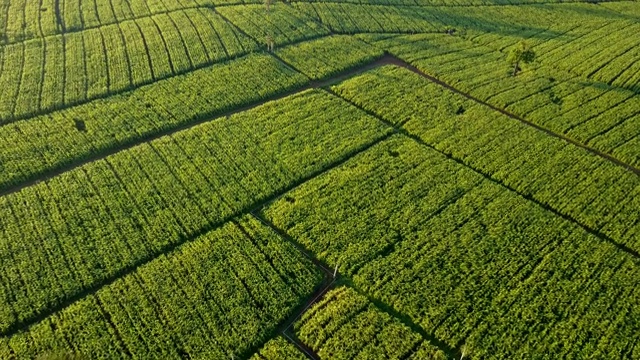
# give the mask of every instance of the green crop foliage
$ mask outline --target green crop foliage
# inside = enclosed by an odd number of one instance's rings
[[[406,70],[395,67],[386,67],[377,69],[333,87],[338,94],[417,136],[428,144],[517,191],[577,220],[592,229],[599,229],[617,241],[640,251],[638,239],[640,228],[634,223],[640,203],[633,195],[640,189],[640,181],[636,175],[563,140],[551,137],[487,107],[465,98]]]
[[[292,344],[279,335],[278,337],[269,341],[257,352],[251,356],[250,360],[283,360],[287,359],[296,360],[307,360],[306,356]]]
[[[375,119],[342,101],[323,92],[310,90],[221,120],[207,123],[149,142],[70,171],[44,182],[0,198],[0,256],[14,260],[1,263],[3,295],[0,299],[0,333],[19,323],[44,313],[73,297],[177,246],[278,194],[386,135],[390,130]],[[321,108],[321,117],[314,115]]]
[[[270,57],[259,55],[252,55],[224,65],[220,65],[195,71],[188,74],[158,82],[126,93],[8,125],[0,128],[0,188],[5,188],[103,152],[142,140],[163,131],[174,129],[197,121],[208,120],[227,111],[266,99],[304,85],[308,81],[304,76],[296,74]],[[76,121],[84,122],[85,128],[82,132],[76,126]],[[109,109],[110,116],[104,116],[105,109]]]
[[[346,36],[330,36],[282,48],[277,50],[276,54],[286,62],[310,78],[316,80],[324,79],[356,67],[372,62],[383,55],[382,51],[352,37]]]
[[[640,40],[639,1],[559,0],[0,0],[0,359],[340,359],[467,360],[494,359],[640,359]]]
[[[409,317],[411,321],[453,349],[465,344],[473,358],[497,357],[508,358],[563,351],[568,356],[581,356],[585,351],[603,358],[614,356],[617,350],[637,343],[640,329],[635,322],[617,322],[618,315],[624,313],[627,320],[640,315],[638,284],[640,273],[634,256],[591,234],[578,226],[429,148],[403,136],[396,136],[352,158],[340,166],[300,186],[266,208],[263,214],[278,227],[292,236],[330,266],[338,265],[341,274],[350,278],[361,291]],[[599,346],[602,337],[607,337],[608,346]]]
[[[185,356],[201,358],[227,358],[245,356],[267,339],[280,321],[284,320],[305,297],[309,296],[321,278],[319,272],[291,245],[250,216],[244,216],[209,232],[165,255],[159,257],[57,313],[11,337],[0,338],[0,357],[12,359],[12,354],[20,358],[65,359],[54,355],[75,354],[82,358],[150,358],[179,359]]]
[[[403,358],[443,360],[448,358],[444,352],[431,344],[418,333],[413,331],[399,320],[379,309],[365,297],[348,287],[340,287],[329,292],[296,323],[295,330],[296,335],[306,344],[312,348],[322,359],[368,359],[372,358],[391,359],[399,359]]]
[[[268,15],[264,5],[241,5],[216,8],[220,14],[237,26],[245,33],[250,35],[253,39],[259,43],[267,45],[265,42],[268,37],[272,38],[275,47],[279,47],[285,45],[328,35],[329,33],[328,29],[319,24],[312,18],[283,3],[275,3],[271,5]]]
[[[640,99],[633,90],[592,81],[570,73],[560,71],[548,65],[549,61],[534,47],[538,55],[536,61],[544,65],[513,78],[512,69],[505,60],[506,55],[485,46],[444,35],[414,35],[379,39],[376,45],[412,63],[426,73],[444,81],[458,89],[500,108],[505,109],[543,127],[600,151],[611,155],[625,163],[637,167],[640,163],[640,114],[637,109],[640,104]]]
[[[256,50],[258,44],[242,34],[210,9],[188,9],[174,11],[134,20],[129,20],[91,30],[49,36],[9,45],[3,48],[2,69],[14,69],[0,73],[0,86],[2,93],[0,104],[0,125],[49,111],[82,103],[200,68],[226,60],[232,59]]]

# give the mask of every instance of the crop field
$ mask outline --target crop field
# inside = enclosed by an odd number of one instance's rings
[[[0,359],[248,359],[253,360],[352,359],[445,360],[492,359],[640,359],[640,2],[624,0],[265,0],[0,0]]]

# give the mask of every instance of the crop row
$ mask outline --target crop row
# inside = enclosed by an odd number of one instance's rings
[[[520,27],[519,31],[512,34],[486,29],[472,27],[465,30],[468,39],[479,45],[486,46],[496,50],[508,52],[510,47],[523,40],[532,46],[537,55],[537,61],[541,64],[612,85],[636,91],[635,87],[640,76],[640,66],[637,62],[639,39],[627,34],[640,32],[640,28],[633,16],[603,9],[595,12],[591,4],[559,4],[540,7],[516,7],[491,7],[479,14],[474,14],[474,19],[483,19],[483,23],[504,22],[507,18]]]
[[[392,32],[390,33],[404,32],[414,33],[421,32],[434,32],[444,29],[442,23],[431,15],[433,11],[416,7],[402,7],[367,5],[361,5],[346,3],[308,2],[298,2],[293,5],[301,11],[315,18],[334,32],[345,34]]]
[[[568,75],[543,66],[521,74],[514,78],[511,74],[504,54],[482,46],[470,47],[456,44],[456,51],[450,51],[450,39],[443,35],[405,36],[380,40],[375,44],[396,55],[406,59],[426,73],[447,82],[453,86],[493,105],[507,110],[541,126],[611,155],[632,166],[640,166],[640,114],[638,110],[640,99],[635,92],[601,83],[587,81],[582,77]]]
[[[307,92],[272,102],[222,120],[206,123],[112,155],[0,198],[0,290],[0,333],[4,333],[49,311],[69,299],[153,258],[281,192],[384,136],[391,130],[378,121],[339,99],[318,91]]]
[[[321,3],[343,3],[343,2],[355,4],[366,5],[404,6],[442,7],[471,7],[484,6],[507,5],[549,4],[559,3],[582,2],[579,0],[347,0],[343,1],[337,0],[313,0],[310,2]],[[296,0],[296,2],[302,2],[302,0]]]
[[[508,41],[512,44],[523,37],[531,37],[535,39],[558,39],[558,32],[565,31],[579,24],[588,23],[585,27],[589,29],[602,22],[611,21],[615,13],[611,11],[605,11],[591,17],[585,15],[591,8],[581,4],[571,4],[540,6],[479,6],[475,7],[459,6],[402,6],[366,4],[359,4],[355,2],[295,2],[295,7],[315,18],[335,32],[348,34],[361,33],[424,33],[441,32],[454,29],[454,33],[475,36],[486,34],[491,37]],[[540,36],[546,30],[551,28],[555,31]],[[514,28],[519,31],[509,30]]]
[[[159,133],[212,117],[247,104],[254,103],[301,86],[308,81],[305,77],[290,70],[272,57],[264,55],[250,55],[223,65],[217,65],[154,83],[131,91],[70,108],[0,127],[0,188],[6,188],[35,178],[49,172],[119,147],[131,144]],[[109,110],[109,116],[105,116],[105,109]]]
[[[485,106],[467,99],[404,69],[393,67],[376,69],[338,85],[333,88],[338,94],[416,136],[434,148],[451,155],[468,165],[515,190],[575,219],[593,229],[597,229],[619,242],[640,252],[640,223],[636,222],[640,202],[635,196],[640,190],[640,177],[602,158],[593,155],[583,149],[534,129]]]
[[[1,64],[0,69],[0,124],[80,103],[122,91],[161,79],[245,54],[255,49],[257,45],[209,9],[192,9],[162,14],[81,32],[46,37],[7,46],[0,49]]]
[[[474,18],[481,19],[486,24],[509,21],[512,29],[517,27],[517,31],[510,31],[506,26],[500,31],[487,31],[481,28],[473,29],[466,29],[466,38],[479,45],[485,45],[497,50],[502,50],[524,40],[535,48],[538,54],[542,54],[581,36],[596,31],[618,19],[615,13],[611,11],[594,11],[594,5],[581,3],[548,4],[544,6],[498,6],[484,8],[482,14],[474,14]]]
[[[418,359],[447,359],[446,354],[432,345],[419,334],[415,332],[395,318],[378,308],[366,298],[350,288],[342,286],[326,294],[323,299],[306,312],[295,325],[295,333],[301,340],[315,351],[321,359]]]
[[[281,48],[276,51],[276,54],[284,61],[308,77],[315,80],[325,79],[355,67],[370,63],[377,58],[382,57],[383,52],[377,48],[369,45],[360,40],[350,36],[335,35]]]
[[[49,0],[44,0],[37,2],[22,0],[3,1],[0,5],[0,45],[4,45],[63,33],[76,32],[118,23],[129,20],[181,10],[202,8],[231,3],[246,3],[251,1],[217,0],[171,0],[157,1],[135,0],[126,1],[120,0],[67,0],[63,1]]]
[[[619,357],[622,350],[628,359],[640,357],[640,325],[636,320],[640,314],[640,272],[636,258],[574,224],[412,139],[397,135],[353,157],[345,163],[289,192],[264,210],[263,214],[279,228],[286,232],[330,266],[338,266],[340,273],[352,279],[354,285],[368,296],[388,306],[452,348],[467,348],[472,358],[518,358],[553,354],[563,358],[608,358]]]
[[[4,359],[39,358],[44,355],[80,355],[84,358],[160,358],[164,359],[199,358],[221,359],[246,356],[272,335],[276,327],[311,293],[321,280],[321,274],[293,247],[251,217],[242,217],[205,234],[173,251],[150,262],[11,337],[0,337],[0,357]]]
[[[300,360],[305,360],[308,358],[292,344],[279,335],[278,337],[268,341],[259,351],[253,354],[250,360]]]
[[[243,5],[219,7],[217,11],[228,20],[254,39],[256,41],[262,44],[268,44],[271,38],[274,47],[328,35],[329,33],[328,29],[319,24],[312,18],[286,4],[277,1],[270,5],[270,10],[267,12],[264,5]]]
[[[536,47],[539,53],[539,62],[568,71],[578,75],[637,92],[640,88],[637,84],[640,77],[640,68],[637,62],[640,40],[627,34],[640,32],[640,25],[634,20],[611,21],[605,26],[594,31],[587,32],[583,35],[577,36],[572,32],[565,34],[568,39],[560,37],[561,46],[556,46],[553,41],[549,41]]]

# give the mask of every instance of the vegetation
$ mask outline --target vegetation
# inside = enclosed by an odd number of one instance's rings
[[[281,336],[271,340],[264,345],[264,347],[254,354],[249,360],[281,360],[285,359],[298,360],[306,360],[307,358],[303,353]]]
[[[339,287],[329,293],[319,302],[307,312],[303,316],[296,324],[296,335],[307,344],[323,359],[343,359],[356,358],[360,359],[379,358],[398,359],[402,358],[417,359],[447,359],[446,354],[432,345],[419,334],[413,331],[399,320],[373,305],[369,300],[352,289],[347,287]]]
[[[289,234],[331,267],[338,262],[341,274],[350,279],[358,289],[395,312],[407,316],[409,320],[456,352],[464,345],[471,349],[473,358],[519,358],[527,355],[563,352],[568,357],[581,357],[588,354],[601,358],[615,357],[618,349],[635,346],[640,329],[634,321],[615,321],[621,313],[627,319],[635,318],[639,306],[637,258],[612,244],[591,234],[576,223],[563,218],[438,152],[405,137],[398,135],[371,148],[332,170],[307,182],[271,204],[264,211],[264,215],[280,229]],[[603,338],[607,339],[607,346],[599,346]]]
[[[288,46],[278,50],[276,54],[280,57],[287,63],[313,80],[321,80],[358,66],[370,63],[376,59],[382,57],[383,53],[381,50],[371,46],[355,38],[346,36],[329,36],[296,45]]]
[[[406,70],[395,67],[383,67],[346,81],[332,88],[338,94],[419,138],[427,144],[515,191],[573,219],[589,229],[599,230],[617,241],[639,251],[640,224],[635,223],[640,202],[632,196],[640,186],[640,179],[634,174],[561,139],[551,137],[483,105],[447,90]]]
[[[297,12],[289,6],[282,3],[275,3],[270,6],[268,17],[265,14],[265,10],[264,6],[258,5],[247,5],[223,7],[217,9],[224,17],[228,19],[243,32],[250,35],[254,39],[262,40],[269,36],[273,38],[274,46],[280,46],[328,35],[329,31],[304,14]]]
[[[640,45],[640,3],[631,1],[549,0],[349,0],[291,1],[255,0],[0,0],[0,359],[388,359],[640,359]]]
[[[274,59],[263,55],[251,55],[224,65],[217,65],[145,86],[130,92],[32,118],[27,121],[20,121],[8,126],[0,127],[0,160],[3,170],[0,174],[0,188],[11,186],[104,152],[123,147],[153,136],[161,132],[169,131],[210,118],[239,107],[262,101],[301,86],[308,81],[304,76],[296,74]],[[86,128],[79,132],[75,125],[76,120],[81,120]],[[110,116],[104,116],[104,109],[110,109]]]
[[[513,67],[513,76],[516,76],[519,71],[521,70],[520,65],[523,63],[528,64],[534,61],[535,57],[535,52],[524,42],[520,42],[510,50],[508,55],[507,60]]]
[[[247,356],[251,350],[267,339],[275,327],[311,292],[320,279],[319,272],[288,243],[250,217],[243,217],[227,223],[148,263],[39,323],[11,337],[0,340],[0,356],[11,359],[11,354],[21,357],[32,357],[40,353],[77,352],[91,358],[108,358],[121,357],[178,359],[183,357],[226,358]]]
[[[91,30],[38,38],[3,47],[3,69],[14,69],[0,73],[0,124],[73,105],[127,90],[152,82],[246,54],[256,49],[257,45],[212,11],[200,9],[187,9],[119,23]]]
[[[543,64],[533,70],[514,78],[510,71],[505,71],[504,56],[501,52],[458,38],[439,34],[383,38],[375,44],[410,62],[426,73],[444,81],[462,91],[552,131],[570,138],[589,147],[611,155],[625,163],[636,167],[640,165],[640,116],[638,110],[640,99],[633,90],[603,83],[585,81],[582,77],[556,69],[557,61],[552,61],[550,65],[544,60],[544,56],[535,47],[537,62]]]
[[[1,257],[14,260],[1,263],[3,296],[0,317],[0,332],[5,333],[21,323],[46,313],[76,296],[187,241],[274,196],[324,168],[382,137],[389,131],[377,121],[340,100],[318,91],[311,91],[268,104],[232,117],[227,120],[210,122],[130,149],[91,163],[15,193],[0,198]],[[317,109],[323,109],[322,118],[314,114]],[[323,152],[322,159],[314,155]]]

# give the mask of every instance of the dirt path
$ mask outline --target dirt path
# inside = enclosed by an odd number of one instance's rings
[[[114,154],[160,138],[166,136],[191,128],[200,124],[228,117],[241,112],[247,111],[270,102],[279,100],[289,96],[303,92],[310,89],[327,87],[366,71],[383,65],[392,63],[389,57],[384,57],[373,62],[360,67],[342,73],[322,81],[312,81],[303,87],[282,92],[271,96],[259,101],[241,106],[233,110],[226,111],[212,117],[206,117],[190,122],[147,136],[135,140],[135,141],[123,143],[107,150],[97,152],[89,156],[53,170],[47,171],[29,180],[24,181],[16,185],[10,186],[0,190],[0,197],[17,192],[25,188],[50,179],[61,174],[95,161],[100,160]]]
[[[200,124],[229,116],[255,108],[268,102],[275,101],[314,88],[325,88],[375,68],[386,65],[393,65],[407,69],[449,90],[490,108],[524,124],[543,132],[548,135],[558,138],[581,148],[614,164],[622,167],[635,174],[640,176],[640,169],[619,160],[610,155],[580,143],[572,139],[542,127],[505,110],[490,104],[456,88],[434,77],[423,72],[414,66],[390,54],[386,54],[380,58],[374,61],[356,68],[346,71],[321,81],[311,81],[305,86],[273,95],[265,99],[230,110],[219,114],[214,117],[207,117],[177,126],[127,143],[123,143],[107,150],[97,152],[87,157],[50,171],[46,171],[30,179],[4,189],[0,190],[0,196],[4,196],[41,182],[89,163],[102,159],[111,155],[154,140],[195,126]],[[285,66],[292,67],[284,62]]]
[[[280,327],[277,332],[281,334],[311,359],[316,360],[320,360],[319,355],[312,349],[297,338],[292,330],[292,326],[298,321],[303,314],[315,304],[322,299],[338,280],[339,276],[334,277],[333,273],[328,267],[306,251],[300,244],[272,223],[255,211],[250,212],[256,219],[276,233],[285,241],[294,246],[301,254],[312,262],[314,266],[324,273],[324,277],[322,283],[303,305],[300,306]]]

